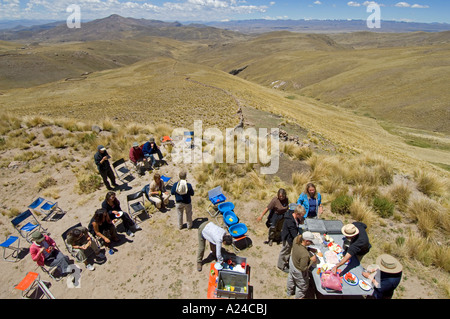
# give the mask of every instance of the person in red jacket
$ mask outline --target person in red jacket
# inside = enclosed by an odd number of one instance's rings
[[[63,254],[58,249],[54,240],[45,234],[44,236],[41,232],[37,231],[32,234],[32,238],[33,242],[30,248],[30,254],[32,258],[40,267],[45,265],[51,267],[57,266],[59,271],[63,276],[71,273],[71,269],[69,267],[69,258]]]
[[[149,164],[148,160],[144,156],[142,149],[137,142],[134,142],[132,148],[130,149],[129,156],[130,161],[134,164],[135,167],[137,172],[141,175],[145,175],[145,170],[149,168]]]

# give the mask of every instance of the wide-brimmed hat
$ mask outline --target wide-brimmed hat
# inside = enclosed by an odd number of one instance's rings
[[[380,270],[384,272],[393,274],[398,273],[402,271],[402,266],[398,260],[394,257],[390,255],[386,254],[382,254],[377,258],[376,263],[380,268]]]
[[[45,239],[41,232],[37,231],[35,231],[31,236],[33,241],[40,243],[41,242]]]
[[[353,224],[346,224],[348,225],[344,225],[341,229],[342,234],[347,237],[353,237],[359,234],[359,231],[357,227]]]
[[[134,142],[133,145],[133,147],[139,147],[139,143],[138,142]]]

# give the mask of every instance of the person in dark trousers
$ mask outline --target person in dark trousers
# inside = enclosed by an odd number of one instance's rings
[[[156,163],[156,160],[154,156],[154,153],[158,155],[160,161],[164,160],[163,159],[163,156],[159,148],[156,143],[154,138],[150,138],[143,146],[142,149],[144,156],[149,163],[151,163],[152,167],[157,168],[155,167]]]
[[[281,237],[283,245],[279,255],[277,267],[281,270],[285,272],[289,272],[289,260],[292,248],[293,241],[296,236],[299,235],[299,225],[304,223],[305,208],[299,204],[294,211],[289,210],[286,214],[281,234]]]
[[[349,242],[349,245],[347,249],[344,249],[344,258],[337,264],[333,267],[331,271],[336,274],[338,268],[343,265],[349,260],[350,261],[344,270],[340,274],[340,276],[344,276],[347,272],[356,267],[360,265],[360,261],[362,260],[363,256],[367,254],[370,250],[371,246],[368,235],[366,231],[367,227],[364,223],[360,222],[353,222],[355,223],[344,225],[341,231]]]
[[[386,254],[382,254],[377,258],[376,263],[379,268],[375,270],[376,274],[371,280],[374,287],[374,291],[373,296],[376,299],[392,299],[395,290],[401,282],[402,274],[402,266],[398,260],[394,257],[390,255]],[[371,278],[371,274],[368,272],[362,272],[362,275],[367,278]]]
[[[261,221],[265,214],[269,211],[268,221],[267,219],[266,225],[269,229],[268,240],[267,242],[271,247],[274,240],[278,240],[276,235],[281,231],[282,225],[284,221],[284,214],[288,211],[289,207],[289,201],[286,195],[285,189],[281,188],[277,191],[277,196],[273,198],[269,204],[264,210],[261,215],[256,220]]]
[[[176,207],[178,218],[178,226],[181,231],[183,224],[183,213],[186,212],[187,226],[188,230],[192,228],[192,208],[191,197],[194,196],[194,192],[193,188],[191,184],[187,182],[186,177],[187,179],[187,172],[183,171],[179,173],[179,181],[175,183],[172,187],[171,192],[172,195],[175,195]]]
[[[117,187],[118,186],[115,181],[115,176],[113,171],[110,165],[109,160],[110,157],[107,152],[105,147],[103,145],[99,145],[96,153],[94,156],[94,160],[96,165],[105,185],[108,190],[112,190],[110,183],[109,184],[108,178],[110,179],[113,187]]]

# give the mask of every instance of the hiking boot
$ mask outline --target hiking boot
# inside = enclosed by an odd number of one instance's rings
[[[199,262],[197,264],[197,271],[200,272],[202,271],[202,264],[203,263]]]
[[[268,245],[271,246],[272,246],[273,242],[273,241],[271,238],[268,242]]]

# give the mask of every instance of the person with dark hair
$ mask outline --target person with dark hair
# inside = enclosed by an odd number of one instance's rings
[[[66,244],[68,245],[69,251],[75,253],[75,257],[78,262],[83,262],[88,270],[93,270],[95,269],[94,265],[90,264],[86,255],[86,252],[89,248],[93,250],[97,258],[102,259],[106,257],[101,253],[100,249],[97,245],[96,241],[92,240],[86,227],[81,226],[72,229],[68,232],[66,240]]]
[[[211,251],[218,263],[223,263],[223,257],[221,252],[222,248],[222,244],[228,245],[232,245],[232,237],[228,234],[226,230],[209,221],[206,221],[200,225],[198,231],[198,238],[199,244],[197,258],[197,270],[200,271],[202,270],[202,263],[206,244],[206,240],[208,240],[210,244]]]
[[[153,137],[143,145],[142,150],[145,158],[151,163],[152,167],[157,168],[155,167],[156,161],[154,154],[158,154],[159,160],[161,161],[163,160],[163,156]]]
[[[118,187],[118,186],[115,181],[115,176],[109,162],[109,158],[111,158],[107,152],[105,147],[103,145],[99,145],[96,153],[94,156],[94,160],[96,165],[105,185],[108,190],[112,190],[112,189],[108,180],[108,178],[110,179],[113,186],[114,187]]]
[[[285,189],[281,188],[277,191],[277,196],[273,198],[269,204],[265,209],[261,215],[256,220],[261,221],[264,216],[268,211],[270,212],[266,224],[269,228],[268,241],[269,246],[272,246],[273,241],[277,238],[277,233],[281,231],[282,225],[284,218],[285,213],[289,210],[289,201],[287,197]]]
[[[293,214],[287,213],[286,215],[282,230],[281,235],[283,246],[280,252],[277,267],[284,272],[288,272],[289,266],[289,260],[292,248],[293,241],[296,236],[299,235],[299,225],[304,224],[304,217],[305,211],[304,206],[298,205],[292,213]]]
[[[321,194],[316,190],[316,186],[312,183],[307,183],[305,190],[299,197],[297,201],[297,204],[304,206],[306,212],[304,218],[318,218],[323,211]]]
[[[106,194],[105,199],[102,203],[102,208],[106,210],[108,214],[111,221],[121,218],[125,229],[128,236],[133,237],[134,235],[133,231],[141,229],[131,218],[128,213],[122,211],[120,205],[120,201],[116,198],[116,193],[111,191]]]
[[[132,147],[129,152],[129,157],[130,161],[134,164],[136,171],[141,175],[145,175],[145,170],[150,168],[149,162],[148,162],[146,157],[145,157],[143,152],[142,149],[137,142],[134,142]]]
[[[90,233],[98,237],[103,240],[106,247],[109,247],[111,243],[111,240],[116,242],[119,241],[117,231],[115,226],[111,220],[108,213],[105,209],[101,208],[96,210],[94,215],[89,224],[88,228]]]

